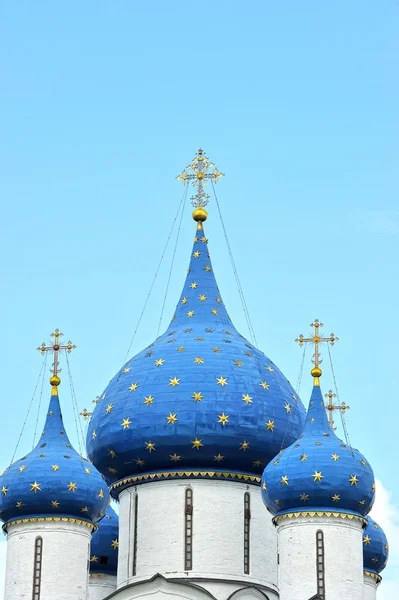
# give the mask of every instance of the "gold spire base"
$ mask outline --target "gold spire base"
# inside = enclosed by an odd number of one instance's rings
[[[320,382],[319,378],[320,378],[322,374],[322,370],[318,367],[316,367],[311,370],[311,375],[313,376],[314,380],[313,386],[320,386]]]
[[[208,214],[207,212],[204,208],[200,207],[194,210],[192,214],[192,218],[197,222],[203,222],[207,220]]]
[[[61,380],[60,379],[57,375],[53,375],[49,380],[52,387],[52,394],[50,395],[58,395],[58,389],[57,389],[60,384]]]

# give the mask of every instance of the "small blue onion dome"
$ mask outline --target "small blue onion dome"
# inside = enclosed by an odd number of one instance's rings
[[[379,574],[386,566],[388,559],[389,550],[387,538],[383,530],[371,517],[367,516],[366,518],[368,523],[363,532],[363,556],[364,570]]]
[[[118,516],[110,505],[105,516],[102,520],[97,529],[92,535],[90,554],[90,574],[99,573],[113,575],[117,575],[118,554],[119,540],[118,542],[119,530],[119,520]]]
[[[43,432],[37,446],[28,454],[10,465],[0,477],[0,518],[5,522],[27,517],[48,516],[76,517],[95,523],[103,517],[109,503],[109,493],[103,478],[93,465],[79,455],[72,447],[64,428],[57,388],[59,381],[57,376],[58,383],[53,385],[51,398]]]
[[[302,434],[296,442],[276,456],[274,460],[265,469],[262,479],[262,494],[264,503],[272,514],[294,511],[329,509],[333,511],[366,515],[372,507],[375,495],[375,486],[372,468],[360,452],[343,443],[337,436],[329,424],[323,399],[317,378],[311,396],[306,422]]]
[[[255,474],[260,478],[263,469],[279,450],[296,440],[303,428],[305,410],[291,385],[273,362],[244,338],[235,328],[229,317],[216,282],[203,226],[199,220],[185,284],[168,330],[123,366],[110,382],[97,403],[88,429],[87,444],[88,456],[110,484],[124,478],[150,472],[201,471],[216,477],[218,472]]]

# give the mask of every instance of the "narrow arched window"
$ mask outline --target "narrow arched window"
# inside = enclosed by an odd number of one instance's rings
[[[185,565],[184,570],[192,570],[192,557],[193,551],[192,547],[193,535],[193,491],[191,487],[186,488],[185,495],[185,550],[184,563]]]
[[[324,552],[324,533],[319,529],[316,533],[316,559],[317,581],[317,592],[321,599],[325,600],[325,568],[324,559],[325,561]]]
[[[134,529],[133,552],[133,576],[137,575],[136,574],[137,566],[137,546],[138,524],[138,494],[136,493],[134,501]]]
[[[40,536],[35,539],[34,554],[33,584],[32,600],[40,600],[41,580],[42,562],[43,544],[43,540]]]
[[[250,506],[250,495],[247,491],[244,495],[244,573],[249,575],[250,571],[250,521],[251,517]]]

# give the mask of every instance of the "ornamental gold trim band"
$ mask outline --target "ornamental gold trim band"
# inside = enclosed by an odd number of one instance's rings
[[[5,532],[8,532],[8,529],[16,525],[31,523],[56,522],[73,523],[85,527],[87,527],[94,531],[98,529],[98,526],[90,522],[81,519],[62,517],[33,517],[31,518],[16,519],[4,524],[2,527]]]
[[[315,517],[324,517],[322,516],[354,520],[358,520],[367,525],[367,521],[364,517],[352,514],[329,511],[300,511],[298,512],[292,512],[277,516],[273,518],[273,523],[277,524],[281,521],[287,519],[292,519],[294,516],[297,520],[298,518]]]

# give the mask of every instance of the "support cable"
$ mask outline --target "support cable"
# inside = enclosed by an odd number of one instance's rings
[[[44,358],[41,366],[36,384],[33,393],[28,409],[27,413],[20,432],[14,452],[11,459],[10,466],[13,462],[21,440],[27,421],[29,416],[39,383],[42,376],[44,377],[46,359]]]
[[[184,200],[182,204],[181,214],[174,248],[169,273],[164,297],[158,326],[156,338],[158,338],[161,326],[165,305],[170,283],[172,271],[173,269],[176,253],[179,238],[184,211],[186,195],[187,197],[188,186],[186,186],[185,194],[184,196]]]
[[[345,421],[344,415],[344,411],[340,409],[340,413],[342,425],[347,445],[349,446],[352,453],[353,455],[353,451]],[[328,351],[331,369],[333,377],[334,386],[336,395],[339,403],[342,405],[339,395],[338,389],[336,381],[335,373],[332,361],[332,359],[329,345],[327,344]]]
[[[38,425],[42,400],[45,375],[45,371],[47,362],[47,352],[45,355],[44,366],[43,375],[41,383],[41,387],[39,401],[35,426],[32,444],[32,449],[34,448],[36,439]]]
[[[79,410],[77,404],[75,392],[73,383],[69,361],[67,352],[66,355],[66,360],[68,371],[68,375],[71,395],[72,401],[73,413],[74,417],[77,436],[78,439],[79,451],[81,458],[83,455],[83,450],[85,446],[85,443],[83,431],[79,417]]]
[[[251,321],[245,298],[240,281],[228,238],[220,207],[214,185],[213,181],[211,180],[214,195],[219,214],[219,216],[221,221],[225,239],[229,254],[233,270],[241,301],[249,332],[252,342],[257,349],[258,345],[253,327]]]
[[[296,387],[296,391],[298,395],[299,395],[301,384],[302,379],[303,371],[304,364],[306,351],[307,346],[308,345],[304,344],[304,347],[302,359],[300,369],[298,376]]]
[[[142,310],[138,320],[132,337],[124,358],[122,364],[125,364],[129,354],[140,324],[145,311],[153,289],[156,280],[162,263],[171,237],[181,208],[184,202],[185,198],[187,194],[187,186],[186,186],[183,194],[177,211],[169,234],[158,265]]]

